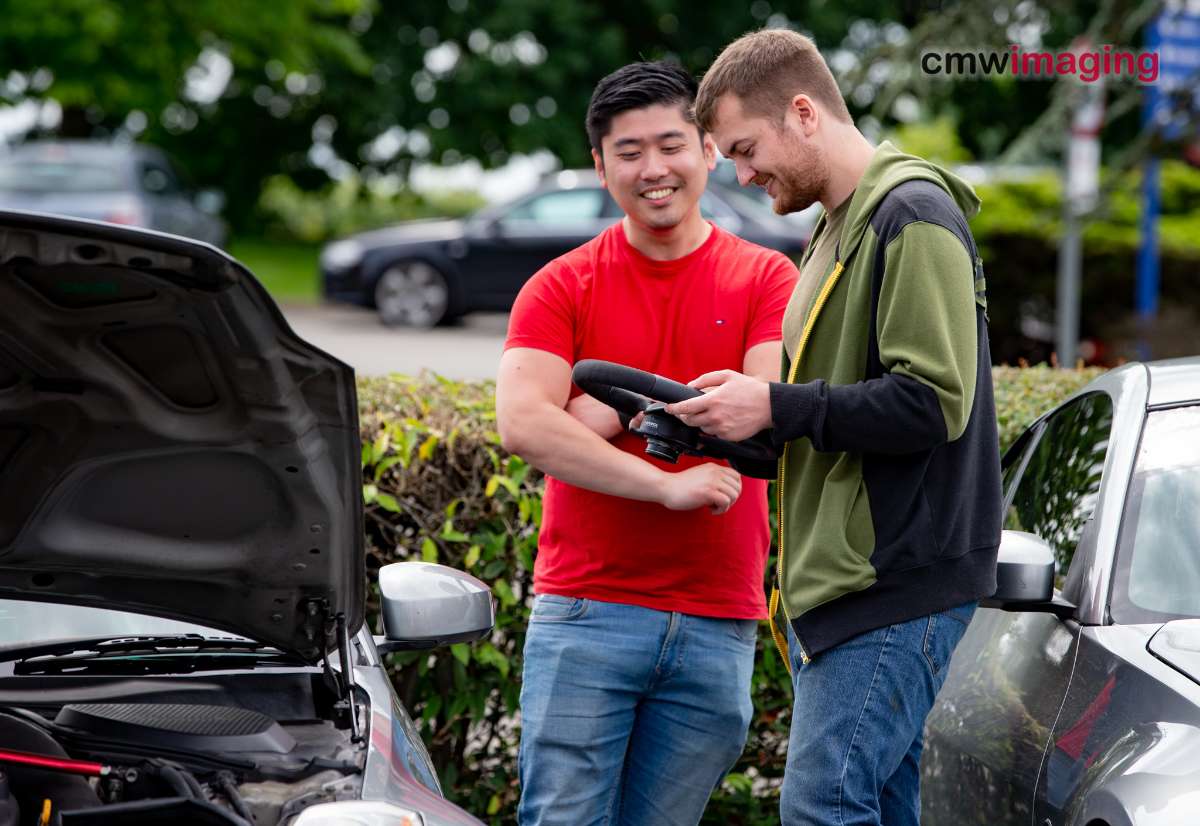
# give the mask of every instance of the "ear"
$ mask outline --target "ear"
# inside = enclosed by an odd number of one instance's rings
[[[789,105],[789,114],[795,117],[801,131],[805,137],[812,137],[820,126],[821,114],[816,102],[806,94],[801,93],[794,96]]]
[[[601,154],[592,148],[591,153],[593,158],[595,170],[603,189],[608,187],[606,182],[604,162]]]
[[[715,142],[709,133],[705,132],[702,139],[702,148],[707,167],[710,172],[715,170],[717,162],[717,151]]]

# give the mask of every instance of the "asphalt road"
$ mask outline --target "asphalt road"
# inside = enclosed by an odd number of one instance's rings
[[[381,324],[373,310],[343,305],[283,305],[282,309],[290,325],[302,338],[352,366],[359,375],[383,375],[394,372],[411,375],[430,370],[449,378],[460,379],[495,379],[508,321],[508,313],[473,313],[452,326],[429,329],[390,328]]]

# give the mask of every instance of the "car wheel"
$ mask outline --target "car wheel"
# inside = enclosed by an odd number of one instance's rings
[[[389,266],[377,281],[374,294],[376,307],[384,324],[391,326],[431,327],[447,319],[450,300],[450,289],[446,277],[430,264],[420,261],[404,261]]]

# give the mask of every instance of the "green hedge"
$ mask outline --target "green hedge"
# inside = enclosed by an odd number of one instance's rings
[[[976,187],[984,206],[970,225],[985,265],[988,284],[993,357],[998,361],[1016,362],[1020,357],[1046,357],[1050,344],[1024,339],[1020,322],[1032,316],[1048,323],[1054,320],[1058,250],[1062,230],[1062,182],[1056,174],[1049,172],[1023,180],[988,183]],[[1105,362],[1135,357],[1139,332],[1135,325],[1134,290],[1141,204],[1139,171],[1116,177],[1104,173],[1101,186],[1111,189],[1103,208],[1085,222],[1082,242],[1081,337],[1099,339],[1106,346]],[[1194,354],[1196,324],[1200,319],[1195,310],[1200,304],[1200,281],[1195,277],[1200,264],[1200,171],[1174,160],[1162,162],[1162,215],[1159,222],[1161,299],[1163,310],[1152,336],[1155,358]]]
[[[353,233],[409,220],[464,216],[482,207],[487,202],[474,191],[448,191],[437,193],[420,193],[408,188],[401,188],[393,192],[371,187],[355,176],[329,184],[316,193],[303,190],[287,175],[275,175],[267,181],[256,205],[264,236],[272,240],[316,244]]]
[[[370,582],[381,564],[408,559],[435,561],[468,571],[489,584],[497,600],[497,626],[488,641],[425,652],[388,655],[388,665],[400,697],[418,720],[449,797],[492,823],[514,822],[518,794],[516,751],[520,731],[517,717],[522,649],[532,590],[532,565],[541,513],[542,476],[518,457],[509,455],[499,447],[491,383],[458,383],[427,374],[419,378],[360,379],[359,392]],[[785,669],[765,631],[760,636],[753,685],[755,716],[744,755],[707,808],[704,823],[761,824],[777,822],[777,791],[784,767],[791,693]],[[1002,445],[1009,444],[1027,423],[1095,376],[1096,370],[1062,371],[1040,368],[995,368],[994,375]],[[377,592],[373,592],[368,616],[378,631]]]

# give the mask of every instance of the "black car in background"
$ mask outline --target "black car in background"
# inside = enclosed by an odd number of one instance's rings
[[[0,209],[15,209],[89,219],[146,228],[222,246],[227,238],[227,228],[219,216],[224,197],[213,189],[193,193],[169,158],[155,147],[139,143],[95,140],[46,140],[23,143],[0,155]]]
[[[547,178],[536,190],[513,201],[483,209],[462,220],[414,221],[351,236],[326,245],[319,259],[325,298],[377,308],[383,322],[390,325],[434,326],[475,310],[508,311],[524,282],[550,260],[586,242],[622,216],[619,208],[591,170],[564,170]],[[711,181],[701,200],[702,214],[719,226],[747,240],[798,258],[809,235],[795,224],[774,214],[770,206],[744,192]]]

